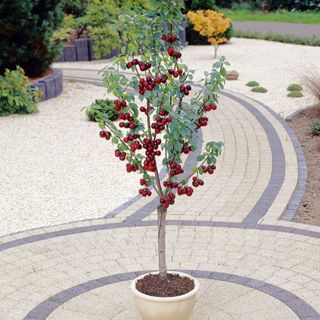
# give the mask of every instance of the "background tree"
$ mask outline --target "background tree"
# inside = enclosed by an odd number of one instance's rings
[[[0,73],[3,74],[6,68],[13,70],[18,65],[24,69],[27,76],[34,77],[42,75],[49,67],[59,53],[60,49],[56,44],[51,41],[53,31],[58,28],[62,20],[63,14],[59,4],[60,0],[1,0],[0,5]]]
[[[210,10],[198,10],[196,11],[189,11],[187,15],[189,20],[193,24],[195,32],[196,30],[199,34],[208,38],[208,42],[214,46],[214,58],[217,58],[217,52],[220,44],[227,42],[229,40],[223,34],[229,29],[230,25],[230,19],[224,17],[223,13],[217,12]]]

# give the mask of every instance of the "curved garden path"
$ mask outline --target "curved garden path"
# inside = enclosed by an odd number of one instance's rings
[[[198,304],[193,319],[246,320],[254,319],[320,320],[320,228],[291,222],[304,191],[306,178],[306,168],[298,141],[284,121],[267,107],[252,99],[230,91],[220,93],[219,109],[211,114],[211,126],[204,128],[201,138],[221,140],[225,142],[224,152],[218,163],[218,169],[214,175],[205,177],[205,187],[190,198],[179,198],[177,205],[170,209],[168,219],[168,265],[170,269],[183,269],[200,278],[202,285]],[[0,319],[13,320],[62,320],[139,319],[132,303],[128,282],[140,272],[157,269],[155,215],[156,199],[135,197],[104,217],[27,231],[0,238]],[[192,167],[195,158],[191,156],[184,161],[184,166]],[[99,79],[95,76],[91,80],[99,83]]]

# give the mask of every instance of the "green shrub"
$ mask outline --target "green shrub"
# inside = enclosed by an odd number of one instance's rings
[[[251,87],[255,87],[259,86],[259,83],[256,81],[250,81],[245,85]]]
[[[278,42],[296,44],[312,46],[320,46],[320,39],[319,39],[315,37],[311,38],[299,37],[292,35],[289,34],[285,35],[273,33],[271,32],[267,33],[263,33],[247,31],[238,30],[234,30],[233,35],[235,37],[253,39],[258,39],[270,41],[274,41]]]
[[[320,134],[320,119],[316,119],[316,121],[315,119],[311,125],[311,132],[314,136],[315,135],[319,136]]]
[[[118,18],[119,14],[129,13],[134,11],[138,12],[144,9],[149,9],[151,5],[149,0],[122,0],[118,1],[112,0],[108,1],[102,0],[93,0],[88,3],[87,12],[82,21],[84,25],[86,25],[93,42],[93,49],[95,57],[99,59],[113,51],[113,50],[122,47],[123,42],[120,36],[121,31],[121,24],[119,24]]]
[[[101,120],[101,116],[103,115],[112,121],[118,118],[118,113],[114,108],[114,104],[113,100],[107,99],[104,100],[98,99],[92,104],[91,104],[89,108],[87,108],[86,113],[90,121],[97,121]]]
[[[61,42],[62,41],[66,41],[70,38],[70,34],[74,31],[77,26],[76,20],[73,15],[69,14],[71,15],[65,15],[63,21],[62,27],[57,30],[53,33],[52,39],[55,41]]]
[[[303,97],[303,93],[299,90],[295,90],[293,91],[289,91],[287,95],[287,97],[295,97],[293,98]]]
[[[289,85],[287,89],[287,91],[302,91],[303,89],[301,85],[296,83],[292,83],[294,84]]]
[[[25,75],[23,70],[18,66],[16,70],[6,70],[3,76],[0,76],[0,116],[6,116],[12,114],[28,114],[33,113],[38,111],[36,105],[40,98],[40,90],[29,87],[29,80]]]
[[[64,13],[68,15],[72,15],[76,17],[83,16],[85,13],[87,6],[88,1],[86,0],[61,0],[61,5]]]
[[[0,74],[4,74],[5,69],[15,70],[16,65],[20,65],[28,76],[35,77],[42,75],[49,67],[59,53],[61,48],[52,42],[52,34],[60,25],[62,21],[63,13],[59,4],[60,0],[1,0],[0,5]]]
[[[190,10],[205,10],[210,9],[215,11],[216,9],[217,11],[217,7],[214,0],[193,0],[191,4]]]
[[[266,93],[267,91],[267,89],[263,87],[257,86],[258,87],[253,87],[251,90],[251,91],[259,93]]]

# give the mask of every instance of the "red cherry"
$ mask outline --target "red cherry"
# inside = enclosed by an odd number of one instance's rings
[[[174,52],[175,52],[173,48],[172,47],[168,47],[167,51],[170,56],[173,56]]]
[[[99,134],[101,138],[105,138],[106,136],[106,132],[104,131],[100,131]]]

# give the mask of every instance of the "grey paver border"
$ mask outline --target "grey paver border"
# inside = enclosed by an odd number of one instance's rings
[[[227,282],[245,286],[261,292],[270,296],[278,300],[284,304],[294,312],[298,316],[300,320],[320,320],[320,314],[311,306],[300,298],[288,291],[263,281],[253,279],[232,274],[194,270],[180,270],[190,274],[195,277],[200,278]],[[49,315],[65,303],[72,299],[92,290],[108,285],[118,283],[124,281],[129,281],[140,275],[150,271],[146,271],[142,272],[132,272],[117,274],[96,279],[77,285],[58,293],[51,298],[40,303],[25,316],[23,320],[43,320],[47,319]]]
[[[113,229],[118,229],[131,227],[148,227],[157,225],[157,220],[151,220],[149,221],[141,221],[133,223],[128,222],[101,224],[66,229],[33,235],[2,243],[0,243],[0,252],[6,250],[20,246],[59,237],[62,237],[77,234]],[[320,232],[297,228],[274,225],[263,224],[239,223],[215,221],[205,221],[183,220],[168,220],[167,225],[185,226],[204,227],[231,228],[270,231],[295,234],[320,239]]]

